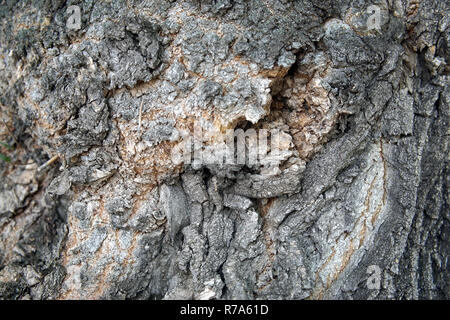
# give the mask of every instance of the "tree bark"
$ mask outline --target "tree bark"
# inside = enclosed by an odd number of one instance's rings
[[[148,1],[31,1],[0,1],[0,142],[4,161],[0,161],[0,299],[449,299],[448,118],[450,99],[448,81],[449,6],[444,0],[378,0],[371,3],[347,0],[268,0]],[[226,133],[247,135],[246,143],[233,146],[231,163],[206,151],[224,151]],[[251,137],[268,133],[267,149]],[[179,162],[173,158],[176,150],[188,152]],[[251,152],[257,150],[259,155],[252,161]]]

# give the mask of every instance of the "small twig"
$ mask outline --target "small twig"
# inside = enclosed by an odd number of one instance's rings
[[[7,129],[11,135],[16,144],[16,146],[19,146],[19,144],[15,136],[14,137],[14,132],[10,129],[8,125],[3,118],[2,121]]]
[[[37,170],[38,172],[42,172],[44,170],[57,160],[59,159],[59,155],[56,155],[54,156],[45,163],[38,168]]]

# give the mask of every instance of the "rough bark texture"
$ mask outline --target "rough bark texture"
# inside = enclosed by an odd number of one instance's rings
[[[445,0],[338,0],[307,0],[123,1],[1,0],[0,5],[0,141],[13,147],[0,146],[11,162],[0,161],[0,298],[7,299],[268,299],[449,299],[448,123],[450,98],[448,84],[449,6]],[[259,165],[232,166],[173,164],[170,152],[199,119],[211,130],[277,128],[283,131],[285,142],[279,171],[266,175]],[[79,5],[82,15],[80,31],[66,28],[68,6]],[[381,10],[381,31],[367,29],[368,7],[376,4]],[[374,265],[381,269],[381,288],[367,287],[368,267]]]

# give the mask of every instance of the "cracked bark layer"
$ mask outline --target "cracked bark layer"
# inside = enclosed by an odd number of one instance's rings
[[[448,7],[444,1],[375,1],[369,4],[358,1],[240,1],[220,0],[212,1],[1,1],[0,66],[1,140],[15,147],[7,151],[13,162],[0,164],[0,297],[4,299],[384,299],[448,299],[449,218],[448,213]],[[221,133],[228,129],[280,129],[284,136],[280,170],[267,178],[261,165],[234,166],[174,164],[169,156],[183,135],[192,133],[194,121],[201,121],[205,127]],[[77,31],[66,29],[67,9],[71,4],[81,7],[82,27]],[[368,5],[381,7],[381,32],[367,29]],[[377,265],[382,270],[380,290],[367,288],[367,267]],[[42,168],[48,159],[58,160]]]

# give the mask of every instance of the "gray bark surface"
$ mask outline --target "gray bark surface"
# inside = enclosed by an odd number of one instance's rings
[[[12,160],[0,162],[0,299],[450,299],[449,284],[448,135],[449,103],[449,7],[447,1],[433,0],[299,0],[115,1],[1,0],[0,5],[0,135],[0,152]],[[261,164],[233,165],[174,163],[170,154],[186,134],[192,134],[195,121],[222,133],[229,129],[280,129],[284,148],[278,170],[268,175]],[[67,27],[71,4],[81,8],[81,27],[78,31]],[[380,29],[367,28],[371,4],[380,8]]]

